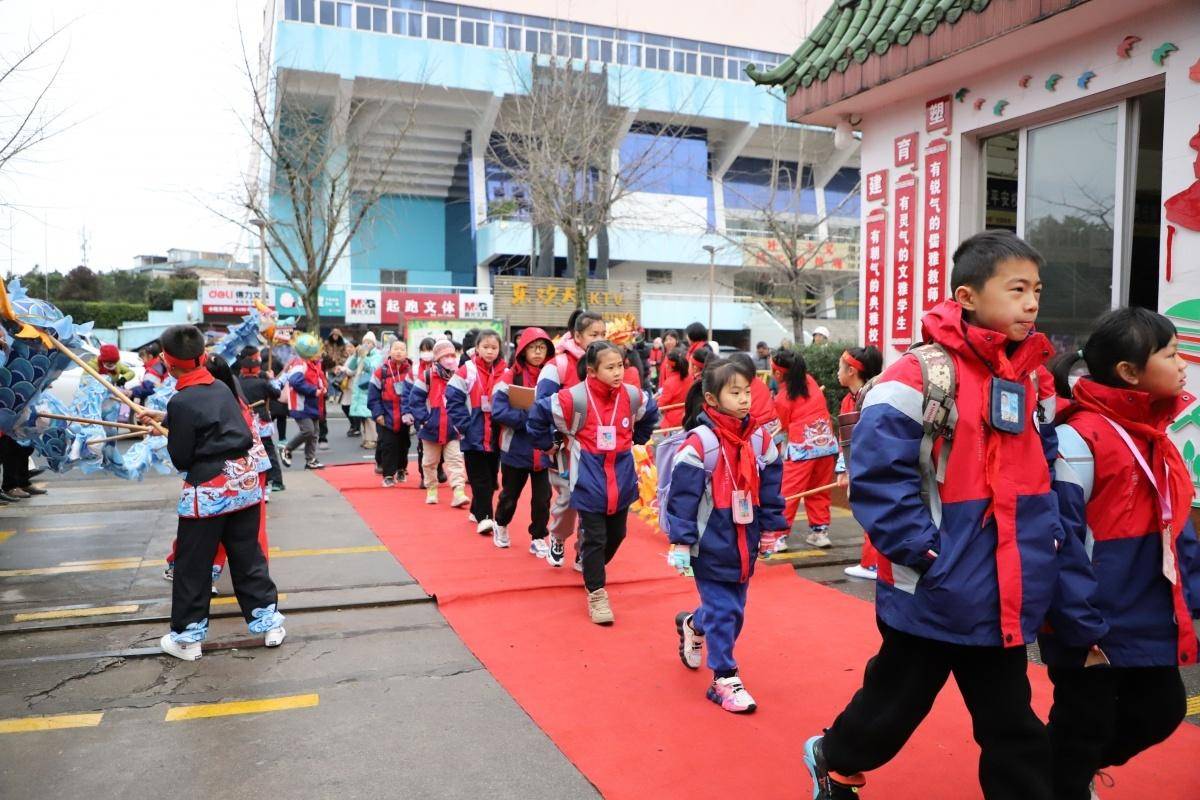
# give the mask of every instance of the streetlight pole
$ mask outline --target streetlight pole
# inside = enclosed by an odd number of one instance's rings
[[[704,245],[703,249],[708,252],[710,258],[709,271],[709,284],[708,291],[709,295],[708,310],[708,328],[709,336],[715,339],[713,332],[714,302],[715,288],[715,253],[716,247],[712,245]]]
[[[250,220],[250,224],[258,229],[260,249],[259,256],[259,286],[260,298],[264,304],[270,305],[267,296],[267,271],[266,260],[265,231],[266,221],[256,217]]]

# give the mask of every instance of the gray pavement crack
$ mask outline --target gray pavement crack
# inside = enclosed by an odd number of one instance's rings
[[[97,675],[107,670],[111,667],[123,665],[126,659],[122,657],[115,658],[104,658],[99,660],[87,670],[67,676],[48,689],[25,696],[26,705],[31,709],[67,685],[76,681],[84,680],[92,676]]]

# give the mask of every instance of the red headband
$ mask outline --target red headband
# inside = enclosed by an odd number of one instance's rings
[[[197,358],[191,359],[182,359],[174,357],[165,351],[162,354],[163,360],[169,367],[185,371],[191,371],[203,367],[207,359],[206,353],[201,353]]]
[[[855,358],[847,351],[844,351],[841,357],[847,364],[857,370],[861,373],[865,373],[865,368],[862,362]]]

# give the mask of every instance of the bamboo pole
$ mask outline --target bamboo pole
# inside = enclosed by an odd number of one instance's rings
[[[91,425],[96,425],[140,432],[144,434],[152,430],[149,426],[126,423],[66,415],[62,415],[45,412],[37,412],[37,416],[46,418]]]
[[[133,411],[139,414],[145,413],[147,409],[135,402],[122,392],[57,338],[49,335],[42,337],[94,378],[119,401],[126,405]],[[168,431],[157,420],[151,419],[148,425],[162,435],[167,435]]]
[[[801,499],[813,495],[836,488],[838,484],[835,482],[829,484],[789,496],[783,498],[785,502]]]
[[[686,404],[685,402],[673,403],[675,404],[661,405],[657,407],[659,411],[673,410],[674,409],[683,408]]]
[[[248,408],[252,409],[259,406],[264,404],[267,401],[263,400],[256,401],[248,406]]]
[[[149,430],[144,431],[135,431],[102,438],[87,440],[87,446],[104,443],[135,438],[141,438],[147,435]]]

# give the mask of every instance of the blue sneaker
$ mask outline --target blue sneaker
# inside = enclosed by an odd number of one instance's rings
[[[847,776],[828,770],[821,749],[822,736],[813,736],[806,741],[803,760],[813,782],[813,800],[857,800],[859,790],[865,783],[865,779],[861,773]]]

